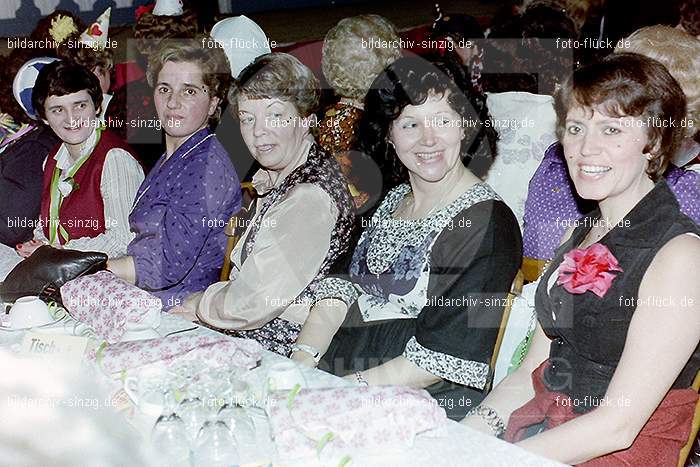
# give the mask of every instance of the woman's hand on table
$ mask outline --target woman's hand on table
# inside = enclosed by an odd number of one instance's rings
[[[190,310],[181,305],[173,308],[169,312],[170,314],[181,318],[191,322],[198,321],[198,318],[195,311]]]
[[[468,427],[485,434],[492,436],[494,436],[494,432],[485,421],[484,419],[477,415],[468,415],[460,421],[460,424],[468,426]]]
[[[297,363],[313,368],[317,367],[318,363],[313,359],[313,356],[306,352],[302,351],[296,351],[291,354],[290,358]]]
[[[19,256],[23,258],[27,258],[33,254],[37,249],[42,246],[46,244],[41,241],[35,239],[22,243],[16,245],[16,251]]]
[[[129,283],[134,284],[136,283],[136,273],[134,260],[132,256],[124,256],[117,258],[108,260],[107,265],[107,269],[117,276]]]
[[[171,309],[170,313],[180,317],[189,321],[197,321],[198,319],[196,312],[204,292],[197,292],[188,296],[183,300],[182,304]]]

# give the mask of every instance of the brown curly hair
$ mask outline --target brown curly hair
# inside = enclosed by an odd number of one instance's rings
[[[260,56],[252,63],[242,70],[229,94],[230,112],[236,117],[238,113],[238,96],[244,96],[251,99],[270,98],[278,98],[283,101],[292,102],[301,117],[307,117],[318,110],[320,95],[320,83],[312,71],[292,55],[278,52]]]
[[[82,44],[79,34],[73,34],[57,48],[57,53],[59,58],[72,61],[81,65],[92,71],[95,67],[99,67],[104,70],[112,70],[114,62],[112,49],[98,48]]]

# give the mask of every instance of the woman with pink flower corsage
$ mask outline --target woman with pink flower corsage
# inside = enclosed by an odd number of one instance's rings
[[[680,122],[685,115],[686,101],[681,88],[660,63],[640,55],[620,53],[576,71],[556,97],[557,129],[564,150],[569,173],[580,197],[598,202],[598,208],[571,228],[538,286],[535,303],[539,322],[523,364],[462,421],[481,431],[492,432],[533,452],[565,463],[592,466],[635,465],[677,465],[680,450],[688,441],[698,394],[691,386],[700,366],[700,295],[696,281],[700,271],[700,228],[679,210],[679,204],[661,177],[683,136]]]

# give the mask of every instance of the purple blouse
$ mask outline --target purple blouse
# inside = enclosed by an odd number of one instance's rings
[[[131,229],[137,235],[127,248],[128,255],[134,258],[136,273],[136,285],[160,297],[166,310],[180,304],[183,298],[192,293],[203,290],[218,280],[223,260],[226,238],[223,231],[228,219],[241,207],[241,189],[239,180],[228,154],[215,135],[206,128],[194,134],[178,148],[170,158],[161,157],[139,188],[133,210],[129,218]]]
[[[584,200],[578,197],[568,172],[561,143],[554,143],[546,151],[543,159],[529,183],[528,195],[525,203],[523,245],[524,256],[539,259],[551,259],[554,255],[554,251],[559,244],[571,221],[579,219],[597,206],[593,202]],[[664,175],[669,187],[679,202],[681,211],[693,220],[696,224],[700,224],[700,173],[671,166]]]

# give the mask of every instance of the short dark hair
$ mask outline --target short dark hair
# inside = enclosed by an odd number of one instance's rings
[[[465,136],[460,147],[460,156],[465,166],[473,156],[475,139],[483,134],[484,115],[488,119],[488,113],[477,113],[472,102],[470,90],[461,90],[450,75],[450,71],[443,66],[433,64],[419,57],[412,56],[400,58],[385,68],[372,83],[365,100],[365,114],[360,124],[359,134],[361,149],[375,160],[383,175],[386,189],[407,181],[407,171],[401,162],[387,139],[392,122],[397,119],[407,105],[423,105],[431,94],[442,95],[447,94],[450,107],[458,113],[462,121],[474,121],[478,124],[463,126]]]
[[[599,62],[580,68],[566,81],[555,97],[555,109],[557,117],[557,136],[562,139],[568,110],[577,107],[591,108],[600,106],[606,115],[617,117],[629,116],[666,122],[682,120],[686,114],[686,98],[679,84],[661,63],[642,55],[631,53],[614,53]],[[684,130],[678,123],[674,126],[650,124],[647,129],[648,142],[643,152],[653,153],[646,174],[655,181],[665,172],[683,137]]]
[[[46,118],[44,105],[47,98],[51,96],[63,96],[86,90],[93,102],[97,113],[100,113],[103,98],[99,80],[92,71],[71,61],[55,61],[43,67],[38,75],[32,95],[32,104],[41,120]]]

